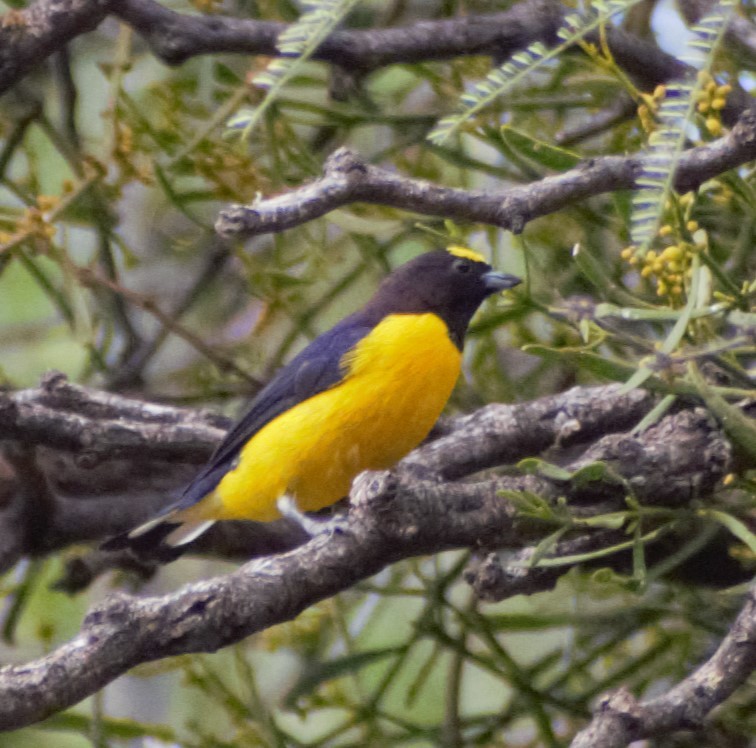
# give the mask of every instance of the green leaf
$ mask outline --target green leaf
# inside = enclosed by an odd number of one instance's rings
[[[641,434],[648,428],[658,422],[666,413],[672,405],[677,401],[677,396],[670,394],[663,397],[641,421],[632,429],[631,434]]]
[[[701,276],[703,271],[698,255],[694,254],[691,269],[692,273],[689,294],[685,308],[660,348],[660,353],[669,355],[678,347],[687,330],[693,311],[698,306],[699,291],[702,287]],[[624,394],[642,385],[654,373],[650,367],[643,365],[630,378],[620,390],[620,394]]]
[[[231,86],[237,86],[243,84],[242,78],[231,68],[227,65],[216,61],[213,66],[213,75],[216,81],[221,84]]]
[[[586,518],[578,518],[574,519],[574,523],[584,526],[593,527],[597,527],[616,530],[621,528],[625,523],[629,516],[627,512],[613,512]]]
[[[569,362],[596,375],[612,381],[625,381],[636,372],[636,367],[617,359],[612,359],[602,356],[584,348],[553,348],[536,344],[530,344],[522,347],[523,352],[562,362]]]
[[[140,723],[134,720],[97,716],[96,728],[103,733],[103,737],[124,740],[132,740],[151,737],[172,745],[177,739],[175,732],[170,728],[161,724]],[[36,729],[50,731],[66,731],[84,734],[93,734],[94,719],[86,715],[71,711],[66,711],[50,717],[37,725]]]
[[[516,467],[523,472],[527,474],[538,475],[545,478],[558,481],[566,481],[570,480],[573,474],[571,472],[551,463],[545,461],[539,458],[526,458],[517,463]]]
[[[647,582],[647,569],[645,555],[645,546],[643,542],[641,525],[640,520],[636,525],[634,534],[632,554],[633,564],[633,577],[636,581],[640,591],[644,590]]]
[[[324,683],[358,671],[370,664],[380,661],[390,656],[400,654],[405,650],[400,647],[390,647],[351,654],[322,663],[315,663],[308,668],[285,697],[285,703],[287,707],[294,708],[299,699],[311,693]]]
[[[534,548],[528,564],[530,568],[536,567],[541,559],[554,548],[557,543],[570,528],[567,524],[541,540]]]
[[[574,565],[583,563],[608,556],[627,549],[633,548],[637,541],[635,539],[627,541],[593,551],[584,553],[543,559],[538,564],[539,567],[556,567],[568,565]],[[647,543],[655,540],[670,529],[668,526],[663,526],[641,537],[640,542]]]
[[[581,160],[580,155],[562,148],[556,147],[513,128],[509,125],[503,125],[500,130],[502,138],[509,147],[529,159],[549,169],[560,172],[569,170],[577,165]]]
[[[573,486],[580,487],[596,481],[609,480],[616,482],[614,475],[607,464],[603,462],[595,461],[582,467],[573,473],[572,480]]]
[[[683,310],[667,308],[655,309],[621,307],[608,303],[599,303],[594,310],[595,319],[610,318],[618,318],[631,321],[676,321],[687,312]],[[725,303],[719,303],[705,307],[692,310],[689,318],[693,319],[717,315],[728,309]],[[756,315],[751,315],[754,319],[756,325]],[[732,315],[727,315],[729,320]]]
[[[756,535],[739,519],[723,511],[712,509],[705,509],[698,512],[699,516],[710,518],[714,520],[723,526],[748,547],[753,554],[756,554]]]
[[[666,83],[666,95],[656,114],[658,129],[651,134],[646,151],[640,155],[642,170],[636,181],[640,189],[633,194],[633,218],[631,228],[632,241],[642,252],[650,245],[658,229],[674,186],[674,178],[686,140],[689,136],[688,127],[694,121],[698,94],[705,84],[705,77],[693,73],[711,69],[721,42],[728,27],[730,18],[736,7],[735,0],[718,0],[691,30],[692,34],[687,44],[689,52],[683,58],[689,67],[690,73],[686,80]]]
[[[507,489],[501,489],[497,495],[509,501],[520,514],[537,519],[549,521],[554,521],[557,517],[551,502],[536,494],[528,491],[518,491]]]
[[[725,431],[752,459],[756,459],[756,422],[744,415],[739,408],[729,403],[712,389],[704,379],[694,361],[689,361],[688,366],[688,372],[691,380],[707,407],[721,424]]]
[[[243,127],[242,138],[247,139],[264,114],[278,97],[283,89],[301,69],[303,65],[315,52],[322,43],[360,0],[318,0],[318,2],[305,4],[306,10],[297,22],[287,27],[277,40],[277,47],[283,56],[273,60],[266,70],[253,80],[256,85],[268,88],[267,94],[259,105],[248,113],[246,123]],[[238,121],[231,117],[229,128],[238,128]]]
[[[573,12],[566,14],[562,27],[556,31],[561,42],[549,50],[540,41],[530,45],[527,49],[519,51],[503,64],[492,71],[468,93],[464,93],[460,98],[460,109],[457,113],[442,119],[428,137],[433,144],[441,145],[453,134],[485,108],[516,86],[535,70],[573,46],[591,32],[606,22],[615,14],[626,11],[640,0],[595,0],[583,16]]]

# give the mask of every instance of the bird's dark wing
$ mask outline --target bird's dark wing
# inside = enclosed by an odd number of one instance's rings
[[[260,391],[253,401],[248,412],[242,417],[227,435],[207,464],[187,487],[177,502],[166,508],[166,512],[186,508],[198,502],[214,489],[223,477],[231,468],[240,451],[255,433],[278,416],[300,403],[336,385],[343,379],[344,373],[341,363],[344,354],[356,345],[373,328],[358,314],[347,318],[330,330],[317,338],[287,365],[277,372],[273,379]]]

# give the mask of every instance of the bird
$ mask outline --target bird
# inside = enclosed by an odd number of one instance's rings
[[[191,542],[218,520],[248,520],[266,523],[286,516],[325,509],[348,495],[352,480],[364,470],[389,469],[425,439],[448,401],[460,373],[465,334],[475,312],[487,297],[520,284],[519,277],[494,271],[481,254],[463,246],[453,245],[421,254],[388,274],[365,305],[319,336],[274,375],[178,499],[144,523],[103,543],[103,549],[116,550],[129,547],[138,552],[155,545],[174,549]]]

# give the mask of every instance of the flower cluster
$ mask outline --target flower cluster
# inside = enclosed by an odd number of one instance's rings
[[[701,88],[696,94],[696,106],[698,113],[703,116],[706,129],[713,137],[721,136],[723,128],[721,118],[721,111],[725,108],[727,95],[732,91],[732,86],[728,84],[719,85],[707,71],[700,71],[699,76]]]
[[[704,248],[705,239],[699,240],[700,229],[697,221],[690,219],[678,228],[668,223],[661,226],[657,236],[664,242],[672,242],[660,249],[650,249],[643,254],[639,254],[636,246],[629,246],[622,250],[621,257],[630,265],[639,270],[641,277],[653,282],[658,297],[666,297],[671,304],[676,306],[684,303],[686,286],[691,274],[691,263],[693,256]],[[681,203],[688,201],[693,197],[686,195],[679,199]]]

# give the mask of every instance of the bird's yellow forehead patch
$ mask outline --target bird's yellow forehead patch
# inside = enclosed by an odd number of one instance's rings
[[[474,262],[487,263],[486,259],[480,254],[468,248],[458,245],[452,245],[447,247],[447,251],[451,254],[455,256],[468,259],[474,261]]]

